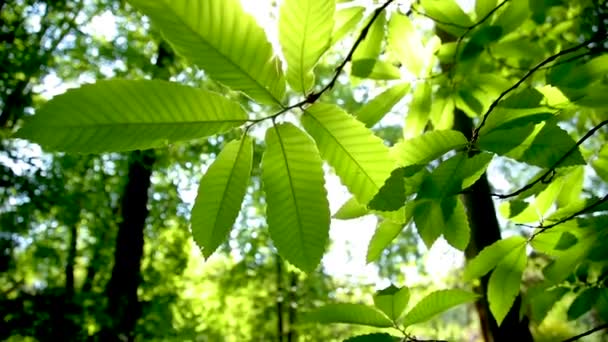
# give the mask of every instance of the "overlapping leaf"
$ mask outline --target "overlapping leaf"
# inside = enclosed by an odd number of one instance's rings
[[[410,87],[408,83],[403,83],[391,87],[386,90],[367,103],[356,112],[357,119],[362,122],[368,127],[372,127],[384,117],[407,93]]]
[[[164,37],[178,54],[182,55],[205,71],[213,78],[236,90],[241,91],[257,101],[269,104],[276,104],[280,102],[285,92],[285,82],[279,60],[275,57],[271,46],[262,28],[258,26],[254,18],[243,10],[238,0],[211,0],[201,1],[179,0],[128,0],[134,6],[150,17],[152,21],[158,25]]]
[[[512,306],[520,290],[521,279],[527,262],[527,257],[525,245],[522,245],[512,250],[500,261],[491,275],[489,281],[487,294],[490,310],[499,325],[500,325]]]
[[[424,48],[419,35],[410,19],[406,16],[395,13],[391,17],[388,27],[388,42],[392,51],[393,51],[401,63],[414,75],[418,75],[423,68],[426,56],[423,55]]]
[[[345,323],[379,327],[391,327],[393,324],[391,320],[383,313],[375,308],[362,304],[341,303],[337,304],[331,304],[325,305],[305,315],[307,320],[323,323]]]
[[[441,290],[433,292],[425,297],[420,301],[407,313],[403,319],[403,325],[408,326],[417,323],[427,321],[436,315],[456,306],[474,301],[479,297],[473,293],[458,289],[451,289],[449,290]]]
[[[387,315],[392,320],[397,320],[401,315],[407,306],[410,296],[410,290],[406,287],[398,288],[391,284],[390,286],[377,292],[373,297],[375,306]]]
[[[423,82],[418,85],[414,92],[411,104],[409,106],[408,112],[405,120],[405,124],[403,130],[404,139],[409,139],[418,136],[423,132],[430,117],[432,102],[432,88],[430,82]]]
[[[191,226],[195,242],[202,248],[202,252],[205,257],[209,257],[227,238],[237,216],[246,192],[248,180],[251,172],[253,155],[253,147],[252,140],[245,135],[240,141],[233,141],[227,144],[207,171],[200,182],[198,193],[192,212]]]
[[[164,81],[155,81],[108,80],[70,90],[64,94],[55,97],[42,107],[32,119],[27,122],[17,135],[38,143],[48,150],[72,152],[94,153],[112,151],[124,151],[157,147],[170,143],[203,137],[226,131],[245,122],[248,116],[239,105],[216,93]]]
[[[352,197],[344,203],[333,216],[333,218],[343,220],[347,220],[357,218],[369,214],[369,210],[363,205],[359,204],[355,198]]]
[[[303,132],[291,124],[287,123],[269,128],[266,135],[267,148],[264,154],[262,164],[262,177],[266,194],[267,208],[267,220],[271,237],[277,248],[280,255],[299,268],[305,271],[312,271],[319,263],[323,254],[328,239],[330,215],[324,183],[321,158],[312,140]]]
[[[307,94],[314,84],[314,75],[311,71],[321,56],[329,46],[334,22],[335,0],[284,0],[280,8],[279,25],[279,39],[287,65],[287,81],[294,90],[302,94]]]
[[[377,61],[382,49],[382,42],[384,41],[385,31],[386,17],[383,13],[376,17],[365,37],[355,51],[352,57],[352,62],[351,71],[353,75],[360,77],[366,77],[371,74]],[[372,20],[371,16],[368,20]]]
[[[525,245],[526,241],[522,236],[514,236],[504,239],[502,239],[485,248],[473,259],[466,265],[464,273],[464,280],[470,280],[481,277],[490,271],[510,252],[515,249]]]
[[[334,19],[334,27],[332,33],[332,44],[337,42],[343,38],[347,34],[354,29],[361,20],[363,16],[365,9],[364,7],[348,7],[336,11]]]
[[[452,130],[438,130],[427,132],[414,138],[403,141],[395,145],[391,150],[391,154],[397,161],[398,165],[403,166],[418,164],[424,165],[446,153],[451,150],[463,148],[467,143],[466,137],[460,132]]]
[[[377,260],[381,255],[384,250],[399,234],[403,230],[404,224],[400,223],[393,222],[389,220],[384,220],[377,226],[376,230],[369,243],[367,251],[366,260],[367,263],[373,262]],[[411,213],[408,218],[408,222],[411,218]]]
[[[360,204],[367,204],[380,189],[389,175],[395,163],[389,156],[389,151],[380,138],[377,137],[361,123],[335,105],[317,103],[307,109],[302,118],[302,123],[308,132],[315,140],[323,158],[334,168],[336,173]]]

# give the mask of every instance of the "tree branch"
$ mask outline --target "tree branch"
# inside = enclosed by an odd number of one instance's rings
[[[601,330],[608,328],[608,323],[603,323],[605,324],[600,325],[589,330],[580,334],[564,340],[561,342],[571,342],[579,340],[581,338]]]
[[[580,215],[594,208],[607,201],[608,201],[608,195],[606,195],[600,199],[592,204],[566,217],[546,226],[542,225],[536,227],[541,229],[535,233],[531,236],[530,240],[534,239],[534,237],[544,232],[549,229],[578,217]]]
[[[573,147],[569,150],[558,160],[543,174],[535,180],[518,190],[514,192],[507,194],[491,194],[495,197],[500,199],[504,199],[516,196],[531,188],[535,185],[541,182],[549,182],[555,173],[557,167],[569,157],[573,152],[577,150],[579,146],[601,128],[607,124],[608,124],[608,120],[605,120],[600,123],[591,129],[580,139],[576,143]]]
[[[314,92],[308,95],[305,99],[287,107],[284,107],[275,113],[265,117],[257,119],[252,119],[246,121],[250,123],[245,129],[246,132],[254,125],[258,123],[269,119],[273,120],[280,115],[296,108],[300,108],[307,104],[314,104],[324,93],[333,88],[339,76],[346,65],[351,59],[358,46],[362,43],[372,25],[379,16],[394,0],[387,0],[384,4],[377,8],[368,23],[363,28],[350,50],[342,62],[336,67],[334,75],[330,81],[322,88],[318,92]]]
[[[479,132],[486,122],[489,116],[503,98],[511,92],[516,89],[538,70],[549,63],[562,56],[576,51],[580,49],[597,40],[598,38],[594,37],[570,48],[561,51],[547,58],[528,71],[528,72],[513,85],[501,93],[491,104],[488,109],[483,116],[482,120],[478,127],[474,131],[471,139],[471,143],[475,143],[479,136]]]

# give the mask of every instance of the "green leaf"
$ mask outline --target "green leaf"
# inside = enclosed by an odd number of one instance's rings
[[[493,154],[481,153],[471,157],[464,153],[460,153],[440,164],[423,182],[418,193],[418,198],[439,198],[456,194],[472,185],[482,176],[493,157]]]
[[[431,111],[429,118],[435,130],[447,130],[452,128],[454,124],[454,102],[451,96],[446,89],[440,89],[434,94],[432,102]]]
[[[357,218],[369,214],[368,209],[363,205],[359,204],[355,198],[351,197],[348,201],[345,202],[333,216],[333,218],[343,220],[347,220]]]
[[[370,58],[360,59],[352,62],[351,67],[351,72],[352,76],[378,80],[396,80],[401,78],[401,74],[398,68],[389,62]]]
[[[392,336],[386,333],[373,333],[371,334],[361,335],[349,338],[342,342],[398,342],[403,339],[399,337]]]
[[[557,301],[559,301],[566,293],[571,292],[566,288],[559,287],[549,290],[544,290],[534,296],[530,299],[531,307],[531,318],[536,322],[540,324]]]
[[[401,315],[407,306],[410,296],[410,290],[406,287],[398,288],[391,284],[390,286],[377,292],[373,297],[375,306],[387,315],[393,321],[397,320]]]
[[[370,209],[382,211],[394,211],[404,206],[407,196],[417,192],[427,173],[423,165],[411,165],[409,166],[395,169],[379,191],[369,203],[368,206]]]
[[[443,233],[446,240],[451,246],[459,250],[464,251],[468,244],[470,239],[470,228],[465,208],[461,201],[458,197],[454,197],[453,199],[456,203],[454,208],[450,216],[448,216]]]
[[[600,289],[596,288],[587,288],[579,294],[575,300],[571,304],[567,312],[568,320],[574,320],[578,318],[587,312],[592,309],[592,308],[599,298],[600,294]]]
[[[496,267],[492,273],[489,280],[487,293],[490,309],[499,326],[500,325],[510,309],[519,293],[521,280],[527,261],[527,257],[525,245],[522,245],[510,251]]]
[[[297,267],[307,272],[313,271],[320,262],[328,240],[330,219],[329,206],[325,189],[321,158],[312,140],[300,130],[291,124],[285,123],[268,129],[266,136],[267,149],[264,154],[262,164],[262,177],[266,194],[267,208],[267,219],[271,237],[280,255]]]
[[[223,132],[242,124],[247,120],[247,115],[239,105],[216,93],[164,81],[152,81],[110,80],[82,86],[55,97],[43,106],[34,117],[27,121],[22,129],[17,133],[17,137],[28,139],[39,144],[49,151],[95,153],[113,151],[115,152],[158,147],[175,142],[199,138]]]
[[[541,124],[542,128],[535,133],[532,125],[509,129],[502,129],[494,131],[484,137],[480,136],[479,143],[480,148],[513,158],[519,161],[545,168],[550,168],[572,148],[574,147],[575,143],[568,133],[553,123]],[[578,147],[557,167],[562,167],[586,164],[582,156]]]
[[[256,20],[243,10],[238,0],[204,1],[176,0],[129,0],[130,3],[140,10],[159,26],[162,34],[176,52],[195,64],[206,72],[214,79],[236,90],[241,91],[257,101],[268,104],[279,104],[285,92],[285,82],[279,60],[275,55],[263,29],[257,25]]]
[[[305,315],[306,320],[313,321],[326,324],[331,323],[343,323],[377,327],[390,327],[393,325],[391,320],[383,313],[375,308],[362,304],[342,303],[325,305]]]
[[[378,226],[376,230],[369,243],[367,251],[366,262],[369,263],[373,262],[379,259],[382,253],[385,249],[399,234],[403,229],[405,224],[393,222],[389,220],[384,220]],[[407,220],[411,219],[411,214]]]
[[[604,182],[608,182],[608,145],[604,145],[601,149],[596,159],[592,162],[592,166],[598,175]]]
[[[279,23],[279,39],[287,65],[287,81],[294,90],[302,94],[307,94],[314,84],[314,76],[312,70],[321,56],[329,46],[334,23],[335,0],[284,0],[280,6]]]
[[[556,250],[566,250],[575,245],[578,241],[577,237],[573,234],[569,232],[563,232],[555,247]]]
[[[475,301],[479,296],[473,293],[458,289],[452,289],[448,290],[441,290],[433,292],[425,297],[420,301],[407,313],[403,319],[403,326],[409,326],[418,323],[428,321],[436,315],[448,310],[459,305]]]
[[[366,8],[357,6],[358,7],[353,7],[343,8],[335,12],[334,21],[334,26],[332,34],[332,44],[334,44],[340,40],[348,33],[354,30],[354,29],[363,17],[364,12]]]
[[[486,274],[491,270],[510,252],[526,244],[526,239],[520,236],[514,236],[500,240],[485,248],[466,265],[463,278],[467,281],[478,278]]]
[[[439,236],[443,233],[445,219],[443,213],[440,201],[432,199],[415,200],[415,207],[413,213],[416,226],[418,232],[428,249],[430,249]]]
[[[513,31],[523,24],[526,20],[526,19],[530,17],[531,13],[528,6],[528,1],[509,1],[502,10],[496,19],[493,24],[501,27],[504,35]]]
[[[479,20],[484,17],[493,9],[497,6],[497,1],[499,0],[476,0],[475,3],[475,12],[478,20]]]
[[[402,64],[414,75],[419,75],[425,63],[425,57],[422,53],[424,49],[421,39],[416,29],[410,19],[406,16],[395,12],[391,17],[388,27],[388,43],[391,49]]]
[[[196,243],[201,247],[203,255],[207,258],[226,240],[238,214],[247,189],[247,184],[251,173],[253,156],[253,144],[251,138],[244,136],[241,140],[228,143],[221,152],[202,178],[199,186],[198,193],[192,211],[191,223],[193,236]]]
[[[494,42],[500,38],[502,34],[502,28],[499,26],[491,26],[484,26],[480,28],[472,35],[470,39],[465,45],[462,50],[460,58],[462,61],[474,58],[480,55],[488,45]]]
[[[317,103],[306,109],[301,119],[304,127],[315,140],[323,158],[333,167],[343,183],[355,197],[360,204],[367,204],[380,189],[394,167],[394,163],[389,154],[388,149],[380,138],[376,136],[360,122],[337,106],[328,104]]]
[[[398,166],[405,166],[417,164],[422,165],[436,159],[451,150],[464,148],[467,144],[467,139],[462,133],[452,130],[437,130],[423,133],[423,134],[414,138],[403,141],[397,144],[391,149],[391,153],[397,161]]]
[[[430,82],[425,82],[418,84],[413,95],[412,101],[409,106],[408,112],[405,121],[405,125],[403,129],[403,134],[405,139],[413,138],[420,135],[424,131],[430,116],[432,101],[432,88]]]
[[[365,124],[366,127],[372,127],[386,115],[407,93],[410,87],[409,83],[404,83],[402,84],[398,84],[389,88],[360,108],[355,114],[357,119]]]
[[[364,59],[369,59],[376,60],[382,51],[382,42],[384,42],[386,18],[385,14],[381,14],[377,17],[376,17],[365,37],[357,47],[352,57],[353,62]],[[366,21],[367,22],[372,19],[371,15]],[[372,65],[367,73],[371,72],[373,65]]]
[[[421,0],[420,3],[428,15],[437,20],[436,24],[447,32],[457,37],[461,35],[465,30],[465,28],[473,24],[470,18],[462,9],[455,0]],[[440,23],[448,23],[451,25],[445,25]]]

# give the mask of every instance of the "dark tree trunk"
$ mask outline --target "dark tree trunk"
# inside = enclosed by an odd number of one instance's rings
[[[102,341],[133,341],[136,323],[141,314],[141,304],[138,300],[137,290],[141,281],[141,274],[140,269],[143,253],[145,221],[148,215],[147,203],[153,164],[156,159],[154,151],[148,150],[146,151],[135,151],[130,154],[128,174],[128,180],[122,197],[121,208],[122,220],[119,225],[114,256],[114,264],[110,281],[107,285],[106,292],[108,300],[107,307],[108,320],[100,335]]]
[[[471,235],[471,240],[465,252],[466,259],[469,260],[473,258],[484,248],[501,239],[501,233],[492,196],[486,173],[462,196],[470,223]],[[522,297],[518,295],[512,307],[503,321],[500,327],[492,316],[487,299],[487,287],[489,279],[489,274],[481,278],[481,284],[479,291],[482,296],[476,305],[483,337],[486,342],[516,341],[521,342],[533,341],[527,316],[520,320],[519,315]],[[460,110],[456,109],[454,113],[454,129],[460,131],[470,140],[475,127],[472,120]],[[457,41],[455,37],[437,27],[436,32],[444,43]],[[443,64],[441,66],[444,72],[449,72],[453,65]]]
[[[67,260],[65,270],[65,286],[66,296],[70,301],[74,294],[74,272],[76,260],[77,250],[78,230],[77,223],[70,223],[70,230],[68,250]]]
[[[288,300],[289,305],[288,312],[288,325],[287,342],[293,342],[297,341],[297,332],[296,328],[297,316],[298,300],[297,295],[298,279],[298,275],[294,272],[290,272],[290,283],[288,293],[289,293]]]
[[[462,196],[468,214],[471,230],[471,240],[465,252],[467,260],[472,259],[484,248],[501,239],[500,227],[496,215],[495,207],[491,196],[491,192],[486,173]],[[491,313],[486,295],[489,278],[489,274],[481,278],[481,285],[479,291],[484,295],[476,304],[483,336],[485,341],[489,342],[508,341],[524,342],[533,340],[529,327],[529,321],[526,316],[520,322],[519,315],[521,303],[521,296],[517,297],[515,302],[499,328]],[[455,128],[460,131],[470,139],[474,128],[472,120],[461,111],[455,110]]]
[[[284,309],[284,298],[283,277],[283,273],[282,260],[278,254],[276,256],[276,300],[277,322],[277,341],[281,342],[283,341],[284,329],[283,315]]]
[[[143,254],[145,222],[149,212],[147,207],[149,190],[151,183],[152,168],[156,160],[156,153],[152,150],[136,151],[130,153],[127,180],[121,202],[120,209],[122,220],[119,224],[114,255],[114,264],[110,280],[106,287],[107,303],[106,312],[107,316],[99,335],[100,341],[133,341],[135,337],[135,327],[142,313],[141,304],[138,299],[137,291],[141,281],[141,262]],[[160,42],[153,77],[168,79],[170,75],[168,68],[173,62],[174,55],[165,44]]]

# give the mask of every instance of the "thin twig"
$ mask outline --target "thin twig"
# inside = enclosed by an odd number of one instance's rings
[[[583,137],[579,139],[573,147],[569,150],[558,160],[543,174],[537,178],[537,179],[516,191],[508,194],[492,194],[492,196],[502,199],[504,199],[516,196],[531,188],[535,185],[541,182],[549,182],[553,177],[555,173],[557,167],[569,157],[573,152],[577,150],[580,145],[590,137],[597,131],[608,123],[608,120],[605,120],[600,123],[588,131]]]
[[[334,75],[330,81],[320,90],[318,92],[314,92],[308,95],[305,99],[287,107],[284,107],[275,113],[268,116],[257,119],[250,119],[245,121],[250,123],[245,127],[245,132],[249,131],[252,126],[263,121],[270,119],[274,121],[277,117],[293,109],[302,107],[307,104],[312,104],[318,100],[324,93],[332,88],[346,65],[352,58],[355,51],[365,38],[370,28],[377,18],[394,0],[388,0],[381,6],[377,8],[369,21],[363,28],[349,52],[342,62],[336,67]]]
[[[516,89],[538,70],[549,63],[562,56],[576,51],[582,48],[595,41],[597,39],[594,37],[570,48],[561,51],[547,58],[528,71],[526,74],[513,85],[501,93],[491,104],[488,109],[483,116],[482,120],[478,127],[474,131],[472,135],[471,142],[473,145],[477,140],[481,129],[485,124],[489,116],[492,112],[497,106],[502,99],[512,91]]]
[[[603,323],[605,324],[600,325],[580,334],[577,335],[564,340],[561,342],[571,342],[579,340],[581,338],[601,330],[606,329],[608,328],[608,323]]]
[[[607,201],[608,201],[608,195],[605,196],[592,204],[574,213],[569,216],[549,225],[544,226],[542,225],[535,228],[540,228],[540,230],[533,234],[530,238],[530,240],[533,240],[535,236],[540,234],[544,232],[549,229],[578,217],[580,215],[594,208]]]
[[[353,55],[357,48],[362,42],[365,38],[372,25],[379,16],[394,0],[388,0],[381,6],[377,8],[369,21],[361,31],[359,36],[351,48],[349,52],[345,58],[339,66],[335,69],[335,73],[333,77],[320,91],[312,93],[306,98],[305,103],[311,104],[315,102],[321,95],[334,86],[341,72],[349,61],[352,59]]]

